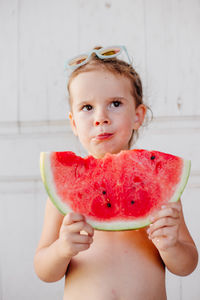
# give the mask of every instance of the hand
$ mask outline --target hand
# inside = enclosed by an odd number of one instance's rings
[[[88,249],[93,241],[94,230],[91,225],[87,224],[85,220],[84,216],[80,214],[72,212],[69,212],[64,218],[60,229],[59,240],[59,252],[61,256],[70,258],[80,252]],[[86,232],[86,234],[81,234],[81,230]]]
[[[154,244],[158,250],[163,251],[167,250],[168,248],[176,246],[178,239],[180,220],[181,205],[180,201],[173,203],[169,203],[163,206],[161,210],[153,214],[150,219],[151,223],[147,231],[149,239],[151,239]]]

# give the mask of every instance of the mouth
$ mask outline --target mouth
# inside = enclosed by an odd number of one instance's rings
[[[111,138],[113,135],[113,133],[102,133],[104,134],[100,134],[96,136],[95,137],[96,140],[105,140]]]

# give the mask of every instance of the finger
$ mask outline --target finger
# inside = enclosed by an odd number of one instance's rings
[[[83,221],[85,220],[84,216],[78,213],[70,212],[64,217],[63,222],[64,225],[69,225],[74,223],[75,222]]]
[[[158,237],[160,238],[156,238],[152,239],[152,241],[157,248],[162,251],[168,250],[166,249],[175,245],[175,241],[173,241],[167,238],[163,237]]]
[[[174,225],[174,227],[164,227],[156,230],[148,236],[152,239],[162,237],[170,237],[170,239],[178,235],[176,233],[177,229]]]
[[[150,217],[150,220],[152,223],[161,218],[168,217],[175,218],[179,218],[180,214],[180,212],[176,209],[173,207],[166,207],[164,206],[161,210],[157,212]]]
[[[84,228],[83,229],[88,235],[92,237],[94,234],[94,229],[91,225],[86,222],[84,224]]]
[[[94,232],[94,230],[91,225],[90,225],[84,221],[78,221],[80,222],[75,222],[70,225],[67,225],[67,230],[68,230],[73,233],[80,233],[82,231],[86,232],[89,236],[93,236]]]
[[[155,221],[154,223],[150,224],[149,228],[147,229],[147,233],[150,234],[152,234],[154,231],[164,227],[169,227],[174,226],[178,224],[179,224],[178,218],[164,217],[162,218],[161,218]]]
[[[66,225],[67,231],[71,232],[72,233],[80,233],[80,231],[82,231],[84,229],[85,225],[85,221],[78,221],[80,222],[75,222],[69,225]]]
[[[74,243],[87,244],[91,244],[93,242],[93,238],[92,237],[88,235],[74,234],[72,238],[72,240]]]
[[[82,243],[78,244],[80,243],[76,243],[74,246],[77,253],[81,251],[83,251],[89,249],[90,245],[90,243],[86,244],[82,244],[84,243],[80,244]]]
[[[168,207],[169,208],[170,207],[175,209],[179,212],[181,212],[182,207],[181,206],[181,202],[179,201],[175,202],[170,202],[165,205],[161,206],[164,207]]]

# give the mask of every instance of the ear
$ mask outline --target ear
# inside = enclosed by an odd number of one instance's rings
[[[142,124],[144,120],[146,114],[147,108],[144,104],[141,104],[136,108],[134,121],[133,128],[135,130],[139,129],[139,128]]]
[[[70,123],[72,130],[76,137],[78,135],[77,132],[77,130],[74,118],[72,112],[69,112],[69,117]]]

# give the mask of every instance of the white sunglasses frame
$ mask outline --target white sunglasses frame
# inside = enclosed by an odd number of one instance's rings
[[[65,64],[65,69],[69,69],[74,70],[81,66],[85,64],[89,61],[90,56],[94,53],[101,59],[107,59],[115,57],[121,54],[123,50],[124,50],[128,58],[130,64],[132,64],[131,60],[128,54],[128,52],[125,46],[121,45],[113,45],[115,46],[111,46],[99,49],[94,49],[86,53],[81,54],[74,57],[68,60]],[[113,48],[119,48],[120,50],[119,52],[112,55],[104,56],[106,55],[102,55],[99,53],[106,50],[110,50]],[[79,64],[75,65],[70,65],[70,62],[82,56],[87,56],[87,57],[84,61]]]

